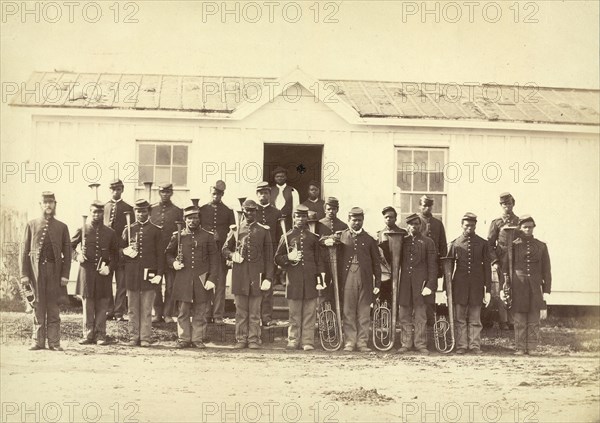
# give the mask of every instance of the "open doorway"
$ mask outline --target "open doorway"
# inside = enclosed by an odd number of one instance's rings
[[[308,197],[308,188],[310,180],[316,180],[322,189],[321,177],[323,150],[323,145],[287,144],[264,144],[263,173],[263,180],[268,181],[271,185],[275,183],[271,174],[274,169],[279,166],[288,170],[288,184],[299,192],[300,202],[305,201]]]

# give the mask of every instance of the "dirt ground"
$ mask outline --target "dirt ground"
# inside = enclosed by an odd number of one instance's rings
[[[378,352],[366,353],[286,352],[280,330],[260,351],[233,351],[226,342],[210,342],[208,350],[174,350],[174,324],[153,329],[156,346],[146,349],[125,347],[126,323],[109,322],[108,332],[116,339],[111,346],[78,346],[81,317],[76,314],[62,316],[63,352],[27,351],[31,332],[27,314],[2,312],[1,377],[2,422],[219,422],[390,422],[394,421],[463,422],[600,422],[600,355],[598,349],[599,329],[543,327],[542,357],[512,357],[510,333],[487,331],[483,339],[484,356],[464,356],[433,354],[427,357]]]

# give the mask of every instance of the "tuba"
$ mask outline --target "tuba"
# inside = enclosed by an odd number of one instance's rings
[[[325,301],[320,303],[317,310],[317,314],[320,342],[324,350],[329,351],[334,351],[338,350],[342,347],[343,343],[342,322],[340,306],[340,299],[337,268],[337,246],[335,245],[326,247],[328,252],[330,268],[334,293],[335,308],[334,312],[329,301]],[[283,222],[282,226],[286,226]]]
[[[179,263],[183,263],[183,249],[181,241],[181,233],[185,224],[185,222],[181,221],[176,221],[175,223],[177,226],[177,254],[176,259]]]
[[[441,259],[444,273],[444,280],[447,294],[448,320],[443,316],[436,320],[433,326],[435,346],[440,353],[449,353],[454,349],[455,343],[454,317],[453,310],[452,279],[455,257],[442,257]]]
[[[199,203],[200,199],[198,198],[192,198],[191,201],[194,207],[199,208]]]
[[[513,226],[506,226],[501,229],[506,232],[507,260],[508,258],[508,272],[503,268],[504,276],[504,284],[502,288],[504,295],[503,301],[506,306],[507,310],[510,310],[512,306],[512,282],[514,262],[514,256],[513,243],[517,227]]]
[[[98,189],[100,185],[99,183],[92,183],[87,186],[91,189],[94,190],[95,194],[95,199],[97,202],[98,198]]]
[[[397,302],[398,292],[398,286],[401,272],[400,265],[402,255],[403,235],[401,232],[392,232],[388,231],[384,233],[388,237],[389,247],[392,258],[390,265],[392,274],[392,298],[391,311],[386,301],[381,302],[379,298],[376,299],[373,313],[372,330],[372,339],[374,347],[378,350],[383,351],[389,351],[393,346],[395,341],[397,314],[398,306]]]

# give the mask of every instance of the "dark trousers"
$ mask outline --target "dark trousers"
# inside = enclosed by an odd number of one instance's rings
[[[175,273],[174,269],[165,269],[164,277],[160,284],[155,285],[154,289],[155,291],[155,295],[153,307],[155,317],[171,317],[175,315],[175,306],[172,300],[172,295]],[[164,281],[165,291],[163,300],[163,283]]]
[[[89,340],[104,340],[106,337],[106,319],[107,309],[109,302],[109,297],[104,298],[83,298],[83,336]]]
[[[261,320],[263,324],[267,323],[272,321],[273,307],[273,285],[271,285],[270,289],[266,291],[262,291],[261,312]]]
[[[206,310],[208,306],[209,302],[180,302],[176,302],[178,310],[177,322],[178,330],[178,338],[180,342],[189,343],[202,343],[205,333],[207,325],[206,320]]]
[[[154,301],[155,291],[153,290],[138,291],[128,290],[127,294],[129,301],[129,322],[130,340],[135,341],[143,341],[150,342],[152,330],[152,305]]]
[[[413,346],[417,349],[427,349],[427,325],[426,304],[419,304],[421,305],[399,306],[399,319],[401,326],[401,342],[402,346],[411,349]]]
[[[116,292],[113,296],[112,288],[107,308],[107,312],[109,315],[113,315],[117,317],[121,317],[127,313],[126,281],[125,274],[124,265],[118,265],[114,272],[116,284]],[[113,278],[113,274],[112,273],[109,278],[112,282]]]
[[[456,327],[456,345],[457,349],[467,349],[476,350],[480,349],[482,324],[480,319],[481,305],[468,305],[454,304]]]
[[[288,345],[299,346],[297,345],[307,346],[305,345],[314,346],[314,337],[316,318],[317,297],[313,299],[297,300],[288,299],[289,311],[289,321],[290,325],[288,329]]]
[[[258,343],[260,338],[260,307],[262,296],[257,296],[235,295],[236,315],[235,319],[236,321],[235,333],[237,342],[246,344],[249,343]]]
[[[525,313],[514,312],[513,315],[515,324],[514,328],[515,334],[515,345],[517,350],[528,351],[536,348],[539,339],[540,321],[540,310],[536,308],[531,307],[529,312]]]
[[[360,269],[356,265],[356,271],[349,270],[344,287],[343,316],[343,331],[345,342],[345,346],[358,347],[358,348],[367,346],[370,323],[370,293],[363,287],[360,275]]]
[[[56,347],[60,346],[60,321],[58,299],[60,288],[60,278],[55,278],[55,263],[48,262],[44,264],[40,262],[37,285],[37,303],[33,315],[33,330],[32,339],[35,344],[40,347],[45,347],[47,337],[49,347]]]

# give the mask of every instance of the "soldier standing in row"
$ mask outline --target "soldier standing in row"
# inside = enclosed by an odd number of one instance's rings
[[[287,276],[286,297],[288,301],[290,325],[288,331],[288,340],[287,349],[296,349],[301,346],[304,351],[314,350],[314,331],[316,320],[318,274],[323,282],[324,274],[320,257],[319,237],[308,230],[308,207],[299,204],[294,210],[294,228],[282,236],[275,254],[275,262],[284,268]],[[288,251],[288,245],[292,251]]]
[[[210,188],[211,201],[200,207],[200,220],[202,228],[212,233],[218,249],[220,253],[228,232],[231,225],[235,224],[234,211],[222,203],[222,198],[225,192],[226,186],[225,181],[219,180]],[[223,324],[223,319],[225,306],[226,280],[228,269],[225,259],[219,253],[219,260],[218,273],[214,275],[216,287],[214,291],[210,292],[209,305],[207,309],[207,320],[219,324]]]
[[[433,241],[428,237],[422,236],[421,231],[422,223],[420,217],[416,214],[411,214],[406,219],[409,235],[404,238],[402,256],[402,269],[399,286],[399,320],[402,328],[401,347],[397,353],[404,353],[410,351],[414,346],[420,354],[429,354],[427,347],[427,321],[426,304],[434,304],[437,287],[437,252]]]
[[[434,204],[434,199],[424,194],[420,199],[420,211],[419,216],[425,224],[425,227],[422,233],[426,236],[433,240],[437,252],[436,261],[436,265],[438,269],[437,274],[437,278],[442,277],[443,273],[440,258],[447,250],[447,242],[444,225],[439,219],[433,217],[432,212]],[[427,317],[427,322],[428,326],[432,326],[435,322],[435,301],[426,305]]]
[[[272,242],[268,230],[256,221],[257,205],[253,200],[246,200],[242,205],[245,217],[238,228],[229,232],[221,253],[225,258],[232,261],[232,292],[235,296],[236,314],[236,340],[235,349],[241,349],[245,348],[256,349],[260,348],[259,342],[260,334],[260,307],[262,299],[262,292],[270,289],[272,284],[274,263],[273,262]]]
[[[534,219],[529,215],[524,215],[519,218],[520,237],[515,240],[512,244],[514,261],[511,287],[512,291],[512,311],[515,323],[515,333],[516,355],[538,355],[536,349],[539,337],[540,319],[540,311],[551,292],[551,265],[547,245],[533,236],[533,232],[536,225]],[[503,265],[508,267],[507,261]]]
[[[157,284],[154,288],[156,293],[154,301],[154,316],[151,322],[156,323],[165,321],[169,323],[173,322],[172,316],[174,313],[174,305],[171,299],[174,277],[174,270],[166,266],[166,257],[164,253],[173,233],[177,228],[175,222],[182,220],[182,209],[173,204],[171,200],[173,193],[173,183],[164,183],[159,186],[159,191],[160,201],[152,205],[150,211],[150,218],[151,222],[162,230],[161,243],[159,250],[159,259],[163,262],[161,266],[165,271],[164,280],[165,292],[163,300],[162,283]]]
[[[268,228],[271,237],[272,245],[273,254],[277,247],[276,243],[277,237],[278,223],[281,216],[280,210],[270,204],[271,196],[271,188],[268,183],[263,181],[256,186],[256,193],[258,201],[257,222]],[[267,290],[262,292],[261,315],[262,326],[267,327],[273,325],[273,285]]]
[[[477,216],[472,213],[465,213],[461,221],[463,233],[449,244],[448,257],[455,258],[456,268],[452,281],[457,335],[456,342],[456,354],[464,354],[468,350],[475,354],[481,354],[481,339],[480,335],[482,327],[480,315],[482,303],[488,306],[491,296],[490,292],[491,286],[491,268],[487,241],[475,234]]]
[[[382,265],[382,276],[384,267],[387,275],[386,281],[383,281],[383,275],[382,278],[382,284],[380,296],[382,300],[386,300],[391,304],[393,288],[392,285],[391,265],[392,261],[392,256],[389,247],[389,241],[386,232],[394,232],[402,234],[402,240],[407,234],[406,230],[399,228],[396,223],[397,221],[397,212],[393,207],[387,206],[381,211],[384,218],[385,226],[383,229],[377,232],[377,242],[383,256],[381,261]]]
[[[178,241],[178,232],[174,233],[166,250],[167,264],[175,270],[175,276],[172,297],[178,310],[177,322],[178,328],[178,335],[177,348],[205,348],[203,341],[207,325],[206,318],[206,310],[210,305],[210,294],[215,288],[219,270],[220,255],[213,234],[200,227],[199,209],[193,206],[184,209],[184,216],[186,228],[180,233],[180,245]]]
[[[136,221],[130,227],[125,229],[122,235],[122,240],[128,246],[123,249],[123,253],[126,257],[125,262],[125,268],[128,302],[130,339],[129,346],[136,346],[149,347],[151,339],[152,309],[157,285],[160,285],[164,272],[164,264],[163,235],[161,229],[149,220],[149,203],[143,199],[135,201],[134,209]]]
[[[341,232],[339,240],[340,246],[341,280],[344,286],[343,291],[343,330],[345,341],[344,351],[352,351],[356,349],[361,352],[368,352],[372,350],[367,346],[370,323],[370,306],[373,301],[373,295],[379,294],[381,283],[381,271],[378,248],[375,240],[363,229],[364,213],[361,208],[355,207],[349,211],[349,228]]]
[[[104,225],[104,204],[95,200],[90,206],[91,222],[83,228],[79,228],[71,240],[71,245],[75,258],[80,263],[76,289],[76,294],[81,296],[83,300],[83,337],[78,344],[94,344],[105,345],[109,344],[106,334],[107,309],[112,293],[112,273],[118,263],[119,249],[118,237],[112,229]],[[81,245],[79,254],[76,250],[77,245]],[[83,237],[82,229],[86,232]]]
[[[122,198],[122,194],[124,190],[124,184],[120,179],[116,179],[110,182],[109,188],[111,192],[111,200],[106,203],[104,207],[104,225],[114,230],[118,240],[119,239],[126,225],[125,213],[133,213],[133,207],[127,203]],[[110,320],[114,318],[119,321],[125,321],[124,316],[127,312],[126,283],[125,278],[124,263],[124,259],[120,253],[117,263],[113,263],[111,267],[110,281],[113,281],[113,273],[116,281],[116,292],[113,297],[112,287],[111,285],[109,302],[107,312],[107,319]]]
[[[519,219],[513,212],[515,201],[513,196],[508,192],[500,193],[500,205],[503,210],[502,216],[492,221],[490,225],[488,236],[489,249],[491,258],[492,272],[492,280],[496,287],[493,291],[499,294],[504,284],[504,273],[509,269],[503,269],[502,266],[506,262],[505,258],[508,246],[507,247],[506,232],[501,229],[507,227],[517,227]],[[499,298],[495,298],[498,305],[499,322],[500,329],[513,329],[513,317],[504,304]]]
[[[32,291],[35,299],[33,303],[33,329],[31,350],[39,350],[45,348],[47,337],[49,350],[62,351],[60,344],[60,319],[58,302],[62,291],[66,291],[71,263],[71,250],[69,233],[66,225],[55,218],[56,208],[56,202],[54,192],[44,191],[40,203],[42,216],[28,222],[25,230],[21,260],[21,283],[25,291]]]
[[[308,196],[307,200],[302,203],[305,206],[311,211],[317,213],[317,221],[325,217],[324,207],[326,203],[320,197],[320,184],[314,180],[309,181]]]

